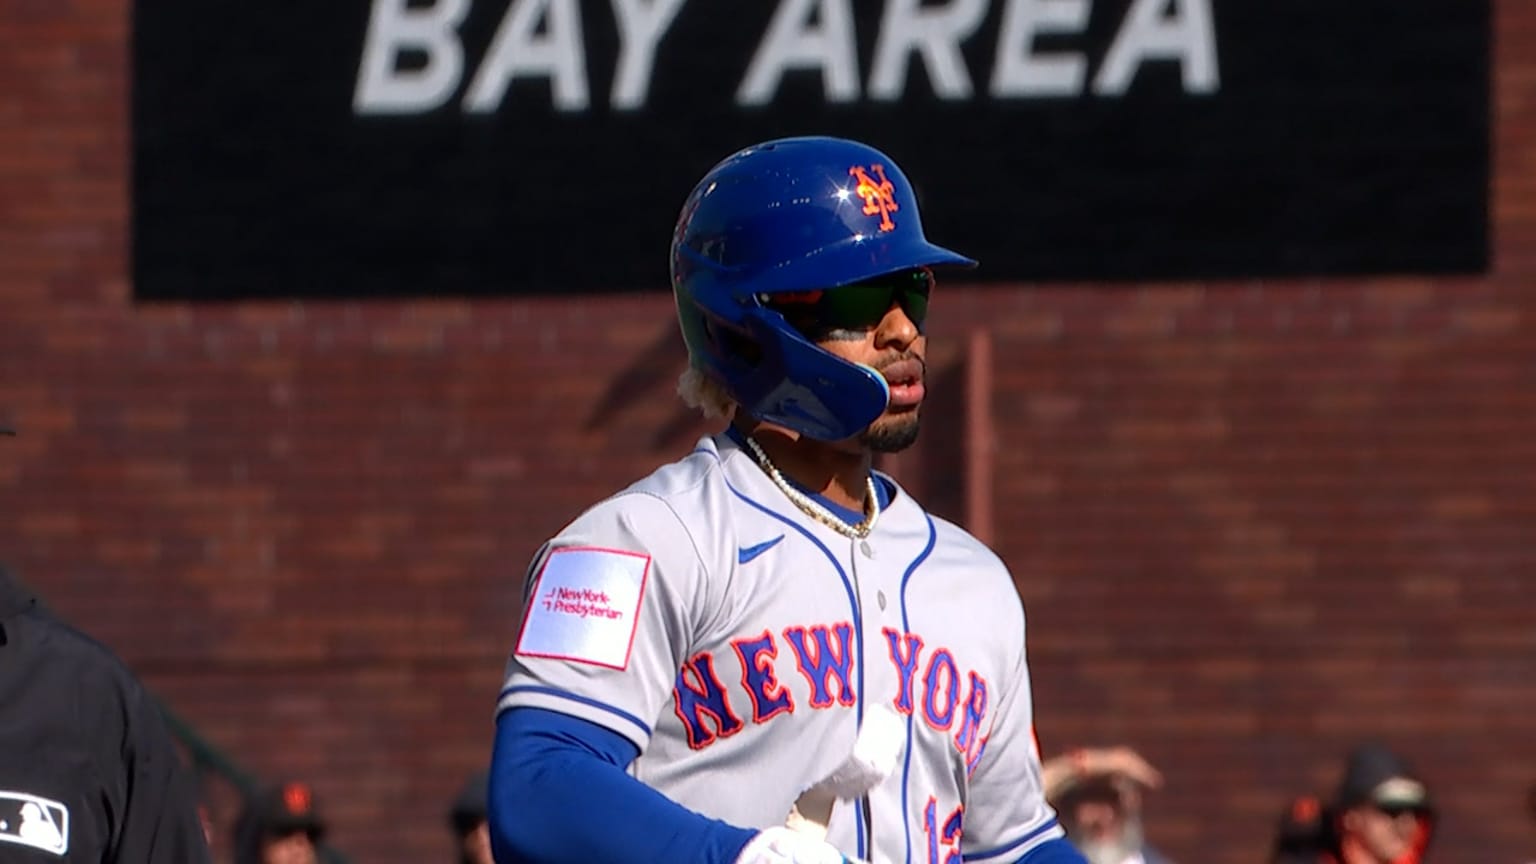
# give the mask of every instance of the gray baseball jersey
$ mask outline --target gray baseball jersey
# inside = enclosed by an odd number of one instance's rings
[[[894,498],[866,540],[849,539],[801,512],[736,441],[724,434],[702,439],[695,451],[586,511],[542,548],[531,566],[524,613],[497,710],[530,705],[584,718],[625,736],[641,750],[632,775],[688,808],[743,827],[781,825],[796,796],[848,757],[863,713],[884,702],[906,719],[907,743],[895,773],[859,803],[836,806],[827,839],[846,853],[882,864],[1008,863],[1062,832],[1042,794],[1020,602],[1006,567],[989,549],[959,528],[927,513],[887,477]]]

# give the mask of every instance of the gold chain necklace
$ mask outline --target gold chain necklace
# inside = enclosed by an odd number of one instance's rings
[[[759,444],[753,438],[742,436],[762,469],[787,498],[806,514],[839,533],[854,539],[864,539],[871,533],[881,513],[881,509],[872,475],[866,478],[865,518],[860,523],[850,524],[839,518],[823,506],[790,484],[772,462]]]

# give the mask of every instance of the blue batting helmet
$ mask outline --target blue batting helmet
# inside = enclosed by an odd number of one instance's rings
[[[815,345],[763,302],[770,294],[835,288],[910,269],[941,265],[976,266],[974,261],[926,240],[910,182],[890,157],[865,144],[838,138],[804,137],[765,142],[737,152],[712,168],[689,194],[675,229],[671,249],[671,276],[680,323],[692,366],[719,382],[746,413],[820,440],[842,440],[859,434],[885,410],[889,395],[884,377],[871,368],[843,360]]]

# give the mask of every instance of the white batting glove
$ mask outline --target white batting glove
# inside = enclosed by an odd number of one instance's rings
[[[783,826],[775,826],[762,831],[745,846],[735,864],[854,864],[831,844]]]

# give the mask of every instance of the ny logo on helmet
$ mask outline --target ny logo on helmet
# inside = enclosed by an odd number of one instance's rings
[[[857,182],[855,192],[864,202],[862,212],[867,215],[880,215],[879,231],[883,232],[894,229],[895,225],[890,216],[891,212],[899,211],[899,207],[894,197],[894,186],[886,177],[882,164],[872,164],[869,169],[878,177],[878,183],[868,174],[862,166],[853,166],[848,170]]]

